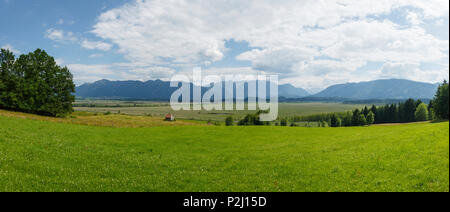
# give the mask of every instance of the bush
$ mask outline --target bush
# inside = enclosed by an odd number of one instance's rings
[[[328,122],[324,121],[321,121],[319,124],[320,127],[325,127],[323,128],[329,127]]]
[[[280,121],[280,125],[283,126],[287,126],[288,124],[288,123],[287,119],[283,119]]]
[[[423,103],[421,103],[417,108],[415,113],[415,117],[416,121],[427,121],[429,117],[427,105],[426,105]]]
[[[226,126],[233,126],[234,124],[234,122],[233,117],[229,116],[231,117],[227,117],[225,121]]]
[[[238,122],[239,127],[240,126],[257,126],[268,125],[271,123],[267,122],[262,122],[259,117],[261,113],[265,113],[264,111],[260,111],[255,114],[250,114],[248,115],[243,119]]]
[[[338,120],[338,117],[337,119],[336,115],[332,115],[330,123],[331,128],[332,127],[338,127],[338,122],[337,124]]]

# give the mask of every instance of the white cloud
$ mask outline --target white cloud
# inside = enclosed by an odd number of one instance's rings
[[[314,56],[318,56],[319,52],[315,49],[311,48],[291,48],[287,47],[287,48],[274,49],[254,50],[246,52],[242,54],[237,57],[238,60],[245,60],[252,61],[253,66],[255,69],[262,70],[270,72],[283,73],[287,73],[295,71],[295,67],[302,66],[309,62],[313,60]]]
[[[421,19],[420,15],[415,12],[413,12],[409,11],[406,16],[406,18],[410,24],[415,25],[419,25],[423,23],[423,21]]]
[[[442,19],[437,19],[439,20],[435,21],[434,25],[435,23],[435,26],[444,26],[444,22],[445,22],[443,18],[440,18]]]
[[[307,83],[301,83],[312,89],[318,85],[323,86],[336,82],[355,81],[376,77],[357,70],[369,62],[404,64],[419,64],[425,62],[431,63],[448,58],[448,39],[440,40],[425,31],[420,25],[424,19],[441,20],[448,17],[448,0],[438,0],[409,1],[405,0],[329,0],[325,1],[309,0],[282,0],[278,1],[264,0],[255,1],[227,0],[208,1],[204,0],[180,0],[176,1],[158,0],[137,0],[120,7],[107,11],[100,15],[92,31],[97,36],[114,44],[131,64],[140,64],[145,67],[158,67],[167,66],[171,68],[190,67],[197,64],[212,64],[223,59],[226,51],[225,44],[227,40],[246,41],[253,50],[242,53],[236,59],[250,61],[253,69],[273,73],[280,73],[283,79],[298,84],[297,80],[312,80]],[[410,26],[401,26],[384,17],[396,10],[406,11],[406,19],[410,22]],[[419,69],[415,74],[421,77],[425,72]],[[314,58],[330,58],[326,60],[319,60]],[[383,76],[390,75],[386,71]]]
[[[425,32],[425,30],[419,27],[405,28],[386,20],[381,22],[379,21],[370,20],[368,21],[355,21],[341,24],[336,26],[321,30],[317,30],[306,33],[303,37],[305,41],[312,45],[316,45],[323,49],[321,52],[327,56],[344,60],[353,60],[378,61],[382,62],[387,61],[414,62],[427,62],[438,61],[447,56],[444,51],[448,50],[448,40],[440,40]]]
[[[103,54],[93,54],[89,55],[89,58],[100,58],[104,56]]]
[[[75,35],[71,32],[65,32],[64,30],[60,30],[52,28],[51,28],[46,31],[46,38],[50,39],[54,41],[61,42],[72,42],[77,41],[77,39]]]
[[[413,64],[393,63],[389,62],[384,65],[380,71],[380,78],[393,78],[408,79],[418,81],[438,82],[442,82],[444,79],[449,80],[449,71],[448,67],[442,69],[434,70],[423,70],[420,68],[420,64]]]
[[[175,70],[166,67],[144,66],[139,64],[123,63],[115,63],[113,64],[102,64],[96,65],[76,64],[72,64],[66,65],[69,69],[74,75],[74,81],[78,84],[95,81],[100,79],[117,80],[137,80],[142,81],[159,79],[166,80],[170,80],[170,78],[175,72]]]
[[[406,5],[410,5],[414,7],[418,8],[422,10],[425,16],[425,18],[437,18],[448,15],[449,11],[449,1],[447,0],[428,0],[412,1],[404,0],[400,3],[402,3]]]
[[[83,40],[81,44],[82,47],[91,50],[96,50],[109,51],[112,47],[112,45],[111,44],[100,41],[93,41]]]
[[[55,61],[57,65],[62,66],[66,63],[65,62],[64,60],[60,58],[56,58]]]
[[[13,47],[12,45],[8,44],[5,45],[0,48],[1,49],[6,49],[14,53],[15,54],[21,54],[21,52]]]

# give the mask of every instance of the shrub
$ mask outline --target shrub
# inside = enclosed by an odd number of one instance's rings
[[[226,126],[233,126],[234,124],[234,122],[233,117],[229,116],[231,117],[227,117],[225,121]]]
[[[325,121],[321,121],[319,124],[320,127],[325,127],[323,128],[329,127],[328,123]]]
[[[264,122],[260,121],[260,117],[259,117],[261,113],[267,113],[264,111],[260,111],[255,114],[249,114],[243,119],[238,122],[238,125],[241,126],[257,126],[268,125],[271,123],[269,122]]]

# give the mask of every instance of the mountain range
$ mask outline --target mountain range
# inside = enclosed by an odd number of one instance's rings
[[[296,87],[290,84],[279,85],[279,95],[280,99],[337,99],[354,100],[377,99],[405,99],[409,98],[422,99],[432,99],[436,91],[439,84],[433,84],[400,79],[390,79],[386,80],[378,80],[366,82],[340,84],[331,86],[316,94],[311,95],[304,89]],[[169,100],[173,92],[179,88],[171,88],[169,82],[158,80],[153,80],[144,82],[140,81],[117,81],[101,80],[93,83],[86,83],[80,86],[76,87],[76,91],[75,96],[83,98],[125,99],[154,100]],[[202,93],[206,92],[209,88],[202,87]],[[194,87],[191,83],[191,89]],[[248,98],[247,94],[245,97]]]
[[[366,82],[340,84],[331,86],[312,96],[315,97],[331,97],[351,99],[359,100],[366,99],[406,99],[410,98],[419,99],[432,99],[436,93],[439,84],[433,84],[400,79],[388,79],[386,80],[378,80]]]

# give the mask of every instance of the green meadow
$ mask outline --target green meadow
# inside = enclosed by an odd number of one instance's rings
[[[180,126],[136,127],[121,128],[102,126],[88,126],[80,124],[54,122],[43,120],[0,115],[0,191],[203,191],[251,191],[260,192],[321,191],[325,192],[340,191],[429,191],[449,192],[449,123],[422,123],[391,126],[380,126],[345,128],[259,127]]]
[[[140,116],[144,115],[156,117],[163,117],[168,113],[174,114],[177,119],[208,121],[223,121],[230,116],[237,120],[244,118],[248,113],[256,113],[258,110],[248,110],[246,105],[246,110],[241,111],[237,110],[229,111],[224,110],[206,111],[205,110],[199,111],[173,111],[168,102],[159,102],[139,101],[131,102],[116,100],[79,100],[73,105],[76,111],[96,113],[104,113],[109,112],[117,114],[118,113],[130,115]],[[343,112],[350,111],[356,108],[362,108],[367,105],[360,105],[336,103],[327,103],[314,102],[310,103],[279,103],[279,118],[296,116],[300,116],[336,112]]]

